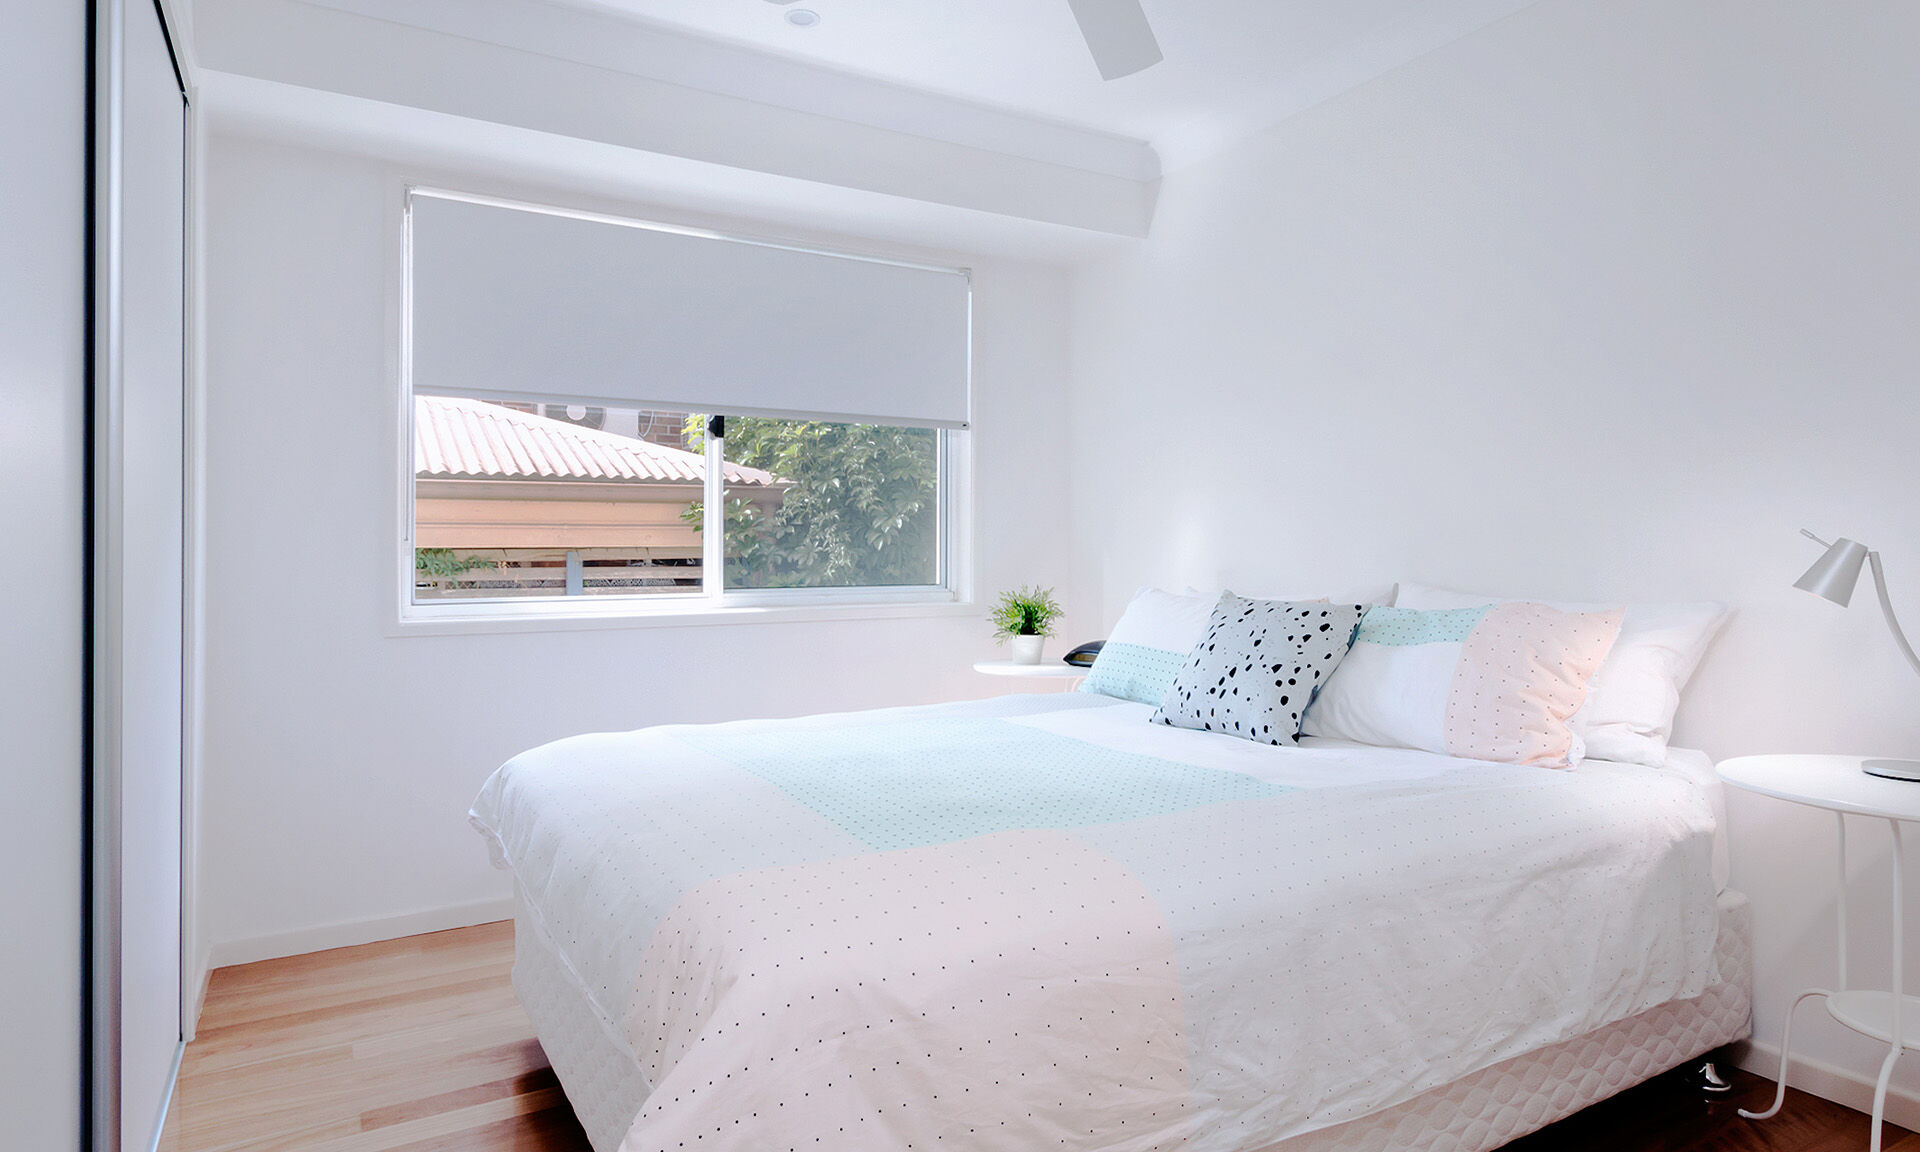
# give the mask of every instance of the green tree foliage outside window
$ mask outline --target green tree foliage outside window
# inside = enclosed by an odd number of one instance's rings
[[[778,508],[765,513],[746,499],[729,498],[725,538],[727,585],[739,588],[835,587],[922,585],[938,583],[938,432],[930,429],[728,416],[725,426],[725,454],[729,462],[765,470],[791,484]],[[706,440],[703,417],[688,417],[688,450],[704,453]],[[700,527],[704,509],[696,502],[684,515],[689,523]]]
[[[415,567],[416,577],[440,581],[449,581],[475,569],[491,569],[497,567],[497,562],[488,558],[461,555],[451,548],[415,548]]]

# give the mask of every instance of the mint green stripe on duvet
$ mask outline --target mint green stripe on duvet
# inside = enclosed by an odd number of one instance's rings
[[[996,832],[1026,829],[1065,829],[1139,819],[1210,805],[1283,794],[1291,790],[1241,773],[1186,764],[1111,749],[999,719],[937,719],[837,729],[734,733],[706,728],[682,735],[686,742],[764,780],[876,851],[945,843]]]

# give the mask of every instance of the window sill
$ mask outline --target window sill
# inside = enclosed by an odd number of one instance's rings
[[[753,624],[824,623],[860,620],[961,617],[978,615],[979,606],[944,595],[938,599],[858,603],[767,604],[712,606],[704,604],[595,604],[578,606],[566,603],[504,605],[495,603],[450,603],[408,606],[388,622],[387,636],[404,637],[501,633],[536,633]]]

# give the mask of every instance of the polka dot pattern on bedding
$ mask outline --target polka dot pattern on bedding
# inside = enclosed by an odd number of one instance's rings
[[[720,877],[687,893],[662,922],[643,961],[629,1034],[647,1039],[634,1052],[655,1089],[637,1117],[627,1148],[822,1149],[1120,1149],[1161,1152],[1190,1147],[1188,1051],[1174,943],[1154,898],[1129,871],[1061,831],[1022,831],[888,853]]]

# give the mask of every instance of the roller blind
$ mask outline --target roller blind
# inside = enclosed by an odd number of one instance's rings
[[[415,192],[409,198],[411,377],[415,392],[504,400],[555,399],[587,403],[959,428],[969,420],[970,286],[966,273],[811,251],[668,228]]]

